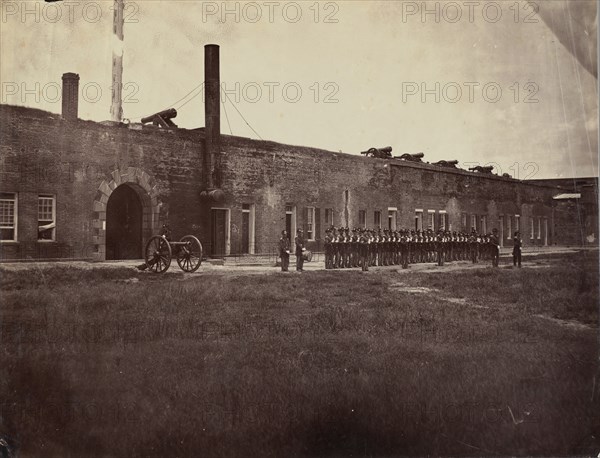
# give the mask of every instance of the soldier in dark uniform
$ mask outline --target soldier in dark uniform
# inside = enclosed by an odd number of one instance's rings
[[[297,236],[295,238],[295,244],[296,266],[296,270],[302,272],[303,270],[303,264],[304,260],[303,256],[303,252],[305,248],[304,245],[305,243],[303,235],[303,230],[298,228],[297,232]]]
[[[339,268],[340,266],[341,253],[340,248],[340,234],[338,230],[334,226],[332,233],[333,260],[333,268]]]
[[[369,244],[370,244],[368,232],[366,230],[360,229],[359,232],[358,243],[360,255],[360,264],[363,271],[368,271],[369,265]]]
[[[400,243],[399,241],[400,248],[400,263],[403,269],[408,268],[409,256],[409,247],[408,234],[406,230],[400,230]]]
[[[347,268],[351,267],[350,259],[351,255],[351,238],[348,227],[344,227],[344,235],[343,250],[344,254],[343,259],[343,268]]]
[[[499,241],[497,233],[498,232],[496,228],[494,228],[493,231],[492,235],[490,236],[491,250],[492,266],[494,267],[498,267],[499,265]]]
[[[325,232],[324,244],[325,254],[325,269],[333,269],[333,258],[332,233],[329,227]]]
[[[477,263],[478,246],[477,234],[475,230],[476,229],[472,229],[468,242],[470,256],[472,263]]]
[[[360,267],[360,241],[359,243],[360,236],[359,229],[355,227],[352,231],[351,250],[352,253],[351,257],[352,261],[351,263],[352,267]]]
[[[281,236],[279,240],[279,249],[281,260],[281,269],[283,272],[287,272],[289,267],[290,247],[290,240],[286,230],[281,231]]]
[[[383,230],[382,251],[382,260],[381,265],[386,266],[390,265],[389,264],[389,242],[390,240],[388,228]]]
[[[521,268],[522,248],[522,242],[519,231],[515,231],[513,239],[513,265],[516,267],[518,264],[518,268]]]
[[[439,266],[443,266],[444,264],[444,259],[445,255],[444,251],[444,235],[442,231],[440,230],[437,235],[435,245],[436,243],[437,259],[437,265]]]
[[[396,230],[397,231],[394,231],[393,243],[394,261],[393,265],[400,265],[400,231]]]

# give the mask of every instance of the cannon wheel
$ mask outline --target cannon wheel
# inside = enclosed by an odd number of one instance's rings
[[[200,267],[202,259],[202,246],[199,240],[194,236],[190,235],[186,235],[179,241],[187,244],[183,245],[180,245],[177,255],[177,263],[183,271],[190,273],[195,272]]]
[[[145,253],[145,260],[147,265],[150,270],[156,273],[163,273],[167,271],[170,265],[172,256],[172,251],[169,243],[163,236],[154,236],[147,241],[144,255]]]

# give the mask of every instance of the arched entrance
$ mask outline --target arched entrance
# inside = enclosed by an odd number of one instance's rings
[[[139,259],[143,257],[142,238],[142,229],[143,207],[136,191],[126,184],[122,184],[115,189],[108,200],[106,214],[106,260],[133,259]]]
[[[158,198],[158,188],[154,178],[138,167],[127,167],[111,171],[111,179],[103,181],[98,188],[93,205],[94,216],[91,223],[93,230],[92,242],[94,247],[91,258],[100,261],[107,259],[126,259],[130,256],[141,260],[144,243],[153,235],[157,234],[159,230],[161,205]],[[122,226],[127,224],[128,230],[124,232],[131,235],[130,242],[119,242],[119,237],[123,235],[123,230],[119,231],[115,229],[119,227],[119,221]],[[129,248],[117,253],[119,243],[132,246],[135,253],[128,253]],[[137,229],[129,229],[131,225],[136,226],[141,219],[141,243]],[[123,221],[123,214],[130,214],[127,208],[132,209],[133,213],[129,215],[129,221]],[[108,219],[108,209],[109,199],[111,208],[111,217]],[[141,208],[141,217],[138,216],[136,202]],[[110,225],[111,236],[109,242],[107,234]],[[113,203],[113,195],[117,196]],[[106,250],[110,245],[111,251]],[[127,235],[122,239],[129,239]]]

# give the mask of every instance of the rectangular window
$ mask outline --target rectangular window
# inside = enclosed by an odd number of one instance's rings
[[[286,205],[285,209],[286,211],[286,229],[288,237],[292,240],[294,239],[296,232],[296,207],[292,205]]]
[[[515,231],[520,231],[520,215],[515,215]]]
[[[38,200],[38,240],[48,240],[50,241],[55,240],[55,230],[56,226],[55,217],[55,200],[54,196],[48,195],[39,195]]]
[[[482,215],[481,217],[480,215],[480,230],[482,234],[487,234],[487,217],[486,215]]]
[[[530,238],[532,241],[535,237],[534,219],[535,218],[530,218]]]
[[[423,227],[423,210],[421,209],[416,209],[415,212],[415,230],[420,231],[422,231]]]
[[[366,228],[366,211],[364,210],[359,210],[359,226],[362,228]]]
[[[397,210],[393,209],[389,209],[388,212],[388,229],[391,231],[395,231],[397,228]]]
[[[467,227],[468,221],[468,217],[467,213],[462,213],[461,218],[461,224],[462,228],[460,229],[464,232],[467,232],[468,230],[468,225]]]
[[[438,212],[440,213],[440,217],[439,221],[440,221],[439,225],[439,229],[445,231],[448,229],[448,216],[446,212],[446,211],[441,210],[443,211]]]
[[[17,241],[17,194],[11,193],[0,193],[0,232],[1,236],[0,241]]]
[[[436,231],[435,230],[435,210],[428,210],[428,217],[427,226],[428,230]]]
[[[306,237],[307,235],[307,240],[311,240],[309,241],[315,240],[315,224],[314,226],[315,218],[315,208],[313,207],[308,207],[307,210],[307,232]]]
[[[541,219],[542,218],[538,217],[537,232],[537,239],[540,240],[541,238]]]
[[[381,211],[377,210],[378,211],[374,211],[374,227],[377,228],[381,228]]]
[[[498,224],[500,233],[499,234],[499,238],[500,246],[505,246],[503,245],[504,241],[504,215],[500,215]]]
[[[473,229],[477,231],[477,215],[473,214],[471,216],[471,221],[470,230],[474,230]]]
[[[333,209],[332,209],[328,208],[330,209],[325,209],[325,224],[328,229],[332,227],[333,225]]]
[[[506,216],[507,224],[507,231],[506,238],[507,240],[511,240],[512,236],[512,217],[508,215]]]

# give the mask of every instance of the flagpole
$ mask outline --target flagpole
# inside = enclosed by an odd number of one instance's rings
[[[119,122],[122,120],[122,84],[123,62],[123,47],[124,5],[124,0],[114,0],[113,33],[112,66],[112,99],[110,112],[112,121]]]

